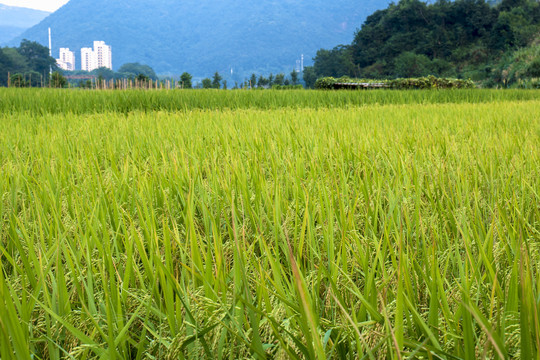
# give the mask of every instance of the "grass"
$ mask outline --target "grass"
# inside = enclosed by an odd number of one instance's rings
[[[442,92],[196,92],[89,92],[2,90],[0,124],[0,358],[155,359],[239,358],[310,359],[411,359],[538,358],[540,348],[540,116],[539,92],[454,91]]]

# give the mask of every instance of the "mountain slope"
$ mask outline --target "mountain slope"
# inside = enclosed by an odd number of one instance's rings
[[[37,24],[50,14],[48,12],[25,8],[9,6],[0,4],[0,44],[5,43],[17,36],[21,34],[27,29]]]
[[[6,26],[0,25],[0,45],[2,45],[8,42],[14,38],[22,34],[27,28],[23,27]]]
[[[103,40],[112,46],[114,69],[127,62],[140,62],[152,66],[157,72],[178,74],[186,70],[196,76],[207,76],[216,71],[229,74],[231,67],[238,78],[252,72],[263,73],[292,70],[302,53],[309,61],[318,49],[352,41],[355,29],[360,27],[365,18],[375,10],[386,7],[388,0],[365,0],[360,4],[355,0],[337,0],[332,2],[325,0],[261,0],[257,1],[239,0],[72,0],[38,25],[28,30],[15,41],[25,38],[47,44],[47,27],[53,29],[53,55],[57,55],[59,46],[75,49],[78,59],[80,47],[90,46],[94,40]]]

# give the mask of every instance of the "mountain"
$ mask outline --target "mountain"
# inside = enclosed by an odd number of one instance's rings
[[[14,7],[0,4],[0,44],[3,44],[22,34],[27,29],[37,24],[49,15],[50,13],[48,12],[25,8],[19,7]]]
[[[0,25],[0,45],[2,45],[6,43],[16,37],[22,34],[27,28],[24,28],[12,26],[6,26]]]
[[[149,65],[161,74],[179,74],[187,70],[196,77],[209,76],[218,71],[228,77],[233,69],[233,78],[241,80],[252,72],[267,74],[271,72],[290,71],[296,66],[296,62],[304,53],[307,65],[320,47],[332,47],[339,43],[351,43],[355,32],[369,14],[378,9],[386,7],[390,0],[337,0],[333,1],[323,0],[155,0],[72,0],[42,22],[28,30],[14,41],[12,45],[25,38],[47,44],[47,28],[51,26],[53,34],[53,56],[57,56],[60,47],[68,47],[76,52],[78,62],[80,57],[80,48],[92,46],[93,40],[101,40],[112,46],[113,56],[113,68],[117,69],[124,63],[137,62]]]

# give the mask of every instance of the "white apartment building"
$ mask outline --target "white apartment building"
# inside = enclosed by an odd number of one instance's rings
[[[81,66],[82,70],[91,71],[99,68],[104,67],[108,68],[112,70],[112,54],[111,47],[107,45],[102,41],[94,41],[94,49],[90,48],[81,48]]]
[[[94,57],[93,49],[91,48],[82,48],[81,51],[81,69],[87,71],[91,71],[97,68],[95,64]]]
[[[62,69],[67,71],[71,71],[75,70],[75,54],[68,48],[60,48],[60,55],[58,60],[57,58],[57,65]]]
[[[97,67],[104,67],[108,68],[112,70],[112,54],[111,47],[105,44],[105,42],[101,41],[94,41],[94,52],[96,53],[97,61]]]

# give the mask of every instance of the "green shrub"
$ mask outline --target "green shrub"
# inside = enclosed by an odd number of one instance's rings
[[[295,85],[277,85],[277,84],[272,86],[272,90],[293,90],[304,89],[304,87],[303,86],[299,84]],[[257,88],[260,89],[264,89],[262,88]]]
[[[23,74],[15,74],[11,76],[10,81],[10,86],[13,87],[20,87],[18,88],[30,87],[30,83]]]
[[[391,89],[409,90],[410,89],[470,89],[475,87],[474,83],[471,79],[466,80],[446,78],[438,78],[434,76],[427,76],[429,77],[413,78],[402,78],[391,80],[378,80],[352,79],[345,77],[337,79],[330,77],[321,78],[316,81],[315,86],[316,89],[327,90],[336,89],[336,84],[372,83],[384,84],[384,87]]]
[[[54,72],[51,76],[50,83],[52,88],[65,88],[67,85],[67,79],[58,72]]]
[[[527,69],[527,75],[533,77],[540,77],[540,58],[536,58],[535,60],[530,63]]]
[[[331,77],[323,77],[325,78],[320,78],[316,80],[315,85],[315,89],[316,89],[328,90],[333,89],[334,84],[338,81],[335,78]]]
[[[475,87],[474,82],[471,80],[452,79],[446,78],[439,78],[432,76],[427,77],[403,79],[390,80],[388,83],[390,88],[397,89],[469,89]]]

